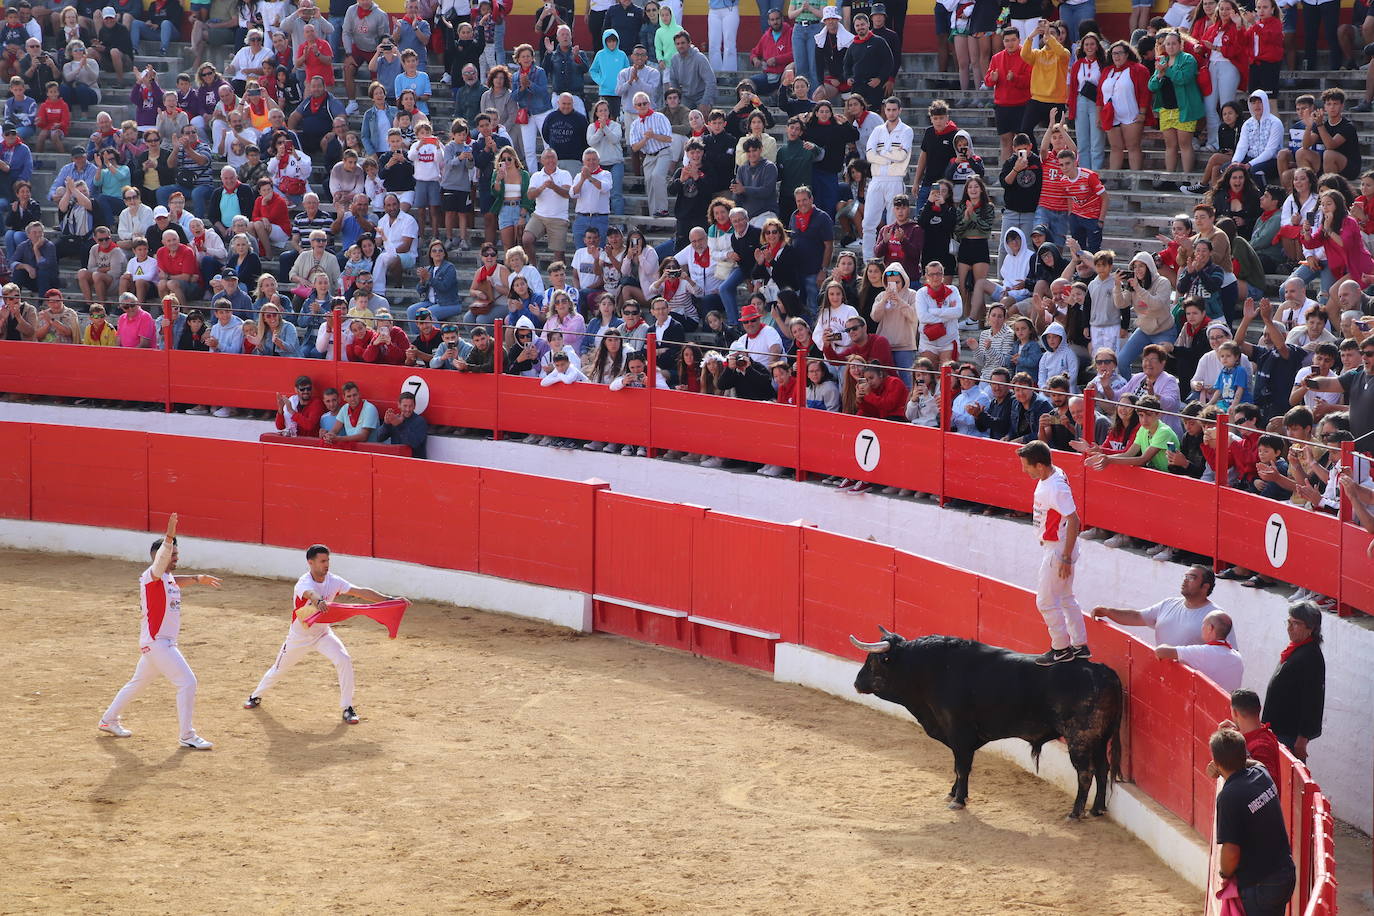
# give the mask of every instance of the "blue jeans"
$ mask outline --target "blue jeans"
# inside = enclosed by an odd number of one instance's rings
[[[918,354],[916,350],[893,350],[893,361],[898,370],[897,375],[909,389],[912,382],[912,374],[910,370],[914,364]]]
[[[223,264],[218,258],[208,255],[199,256],[198,261],[199,270],[202,281],[202,285],[204,289],[210,289],[210,280],[223,269]]]
[[[506,24],[504,21],[494,27],[494,42],[498,64],[504,65],[508,63],[505,43],[506,29]]]
[[[72,110],[80,106],[83,110],[99,103],[99,96],[94,88],[82,83],[74,83],[62,82],[59,87],[60,96]]]
[[[624,177],[624,161],[602,167],[611,172],[612,178],[612,189],[610,197],[610,213],[615,216],[624,216],[625,210],[623,187]],[[603,229],[602,241],[604,245],[605,234]],[[574,236],[574,241],[580,241],[579,237]]]
[[[1054,211],[1041,206],[1036,209],[1036,223],[1045,225],[1049,229],[1050,235],[1047,240],[1061,246],[1065,243],[1065,239],[1071,230],[1069,211]]]
[[[597,215],[577,214],[574,219],[571,232],[575,244],[582,240],[587,229],[594,228],[599,232],[599,237],[603,245],[607,235],[609,224],[609,217],[604,214]]]
[[[117,221],[118,215],[122,213],[124,206],[122,198],[111,195],[100,194],[97,199],[104,207],[109,216],[112,221]],[[110,225],[109,228],[114,229],[115,225]]]
[[[1021,231],[1023,239],[1023,245],[1029,246],[1031,230],[1036,224],[1036,213],[1024,213],[1003,209],[1002,216],[1001,232],[998,237],[999,239],[1004,237],[1007,230],[1014,227]]]
[[[469,311],[463,313],[460,319],[461,324],[474,326],[481,325],[490,328],[494,327],[495,320],[497,316],[493,311],[489,311],[485,314],[481,315],[477,315]]]
[[[1247,916],[1284,916],[1287,903],[1293,892],[1296,880],[1295,869],[1287,867],[1267,876],[1256,883],[1240,891],[1241,901]]]
[[[812,91],[819,87],[819,81],[816,71],[816,51],[815,36],[821,31],[822,25],[818,23],[800,24],[794,26],[792,38],[794,58],[794,69],[797,74],[805,76]]]
[[[1303,262],[1294,270],[1291,276],[1298,278],[1305,284],[1309,284],[1314,279],[1320,278],[1320,288],[1323,298],[1328,294],[1334,282],[1334,276],[1328,267],[1323,266],[1320,275]]]
[[[460,304],[441,306],[431,303],[426,300],[419,300],[406,308],[406,315],[410,331],[413,335],[415,327],[416,313],[422,308],[428,308],[436,323],[441,325],[450,319],[459,318],[467,313],[467,306]]]
[[[1101,248],[1103,225],[1101,220],[1095,219],[1088,219],[1071,214],[1069,218],[1070,233],[1080,244],[1085,252],[1095,252]]]
[[[197,185],[191,187],[179,186],[173,190],[179,189],[189,200],[189,211],[194,215],[208,221],[208,202],[214,191],[213,186]]]
[[[800,291],[802,295],[808,321],[817,314],[819,290],[816,274],[808,274],[802,278]]]
[[[737,267],[724,280],[717,293],[721,300],[728,324],[733,327],[738,325],[739,311],[737,298],[738,286],[748,278],[748,273],[741,267]],[[21,232],[21,242],[23,237]]]
[[[25,141],[31,140],[36,134],[36,128],[32,126],[20,125],[17,128],[18,135]]]
[[[334,28],[333,34],[328,39],[334,48],[334,61],[338,63],[342,62],[345,51],[343,39],[342,40],[343,33],[344,17],[328,17]],[[242,47],[242,41],[238,45]]]
[[[141,42],[157,37],[160,42],[160,49],[163,54],[167,53],[169,44],[175,39],[175,28],[171,20],[165,20],[159,25],[155,26],[141,20],[135,19],[132,24],[131,35],[136,54],[140,51]]]
[[[1131,371],[1130,367],[1138,360],[1145,346],[1152,344],[1172,343],[1176,338],[1178,333],[1176,329],[1172,327],[1156,334],[1148,334],[1137,328],[1118,352],[1118,365],[1121,371],[1129,377]]]
[[[783,8],[782,0],[757,0],[760,19],[760,28],[761,32],[768,28],[767,18],[770,10],[777,10],[781,12]]]
[[[1080,95],[1077,100],[1074,135],[1079,142],[1079,161],[1084,167],[1096,171],[1102,168],[1106,146],[1106,135],[1100,125],[1098,104],[1087,100]]]
[[[27,238],[25,233],[20,230],[7,230],[4,234],[4,247],[8,260],[12,262],[18,247]]]
[[[922,211],[928,199],[933,184],[922,183],[917,190],[917,198],[915,204],[915,212],[919,213]]]
[[[1063,4],[1059,7],[1060,20],[1066,25],[1070,42],[1075,43],[1079,40],[1079,27],[1083,21],[1096,18],[1095,0],[1088,0],[1088,2],[1071,5],[1067,3]]]

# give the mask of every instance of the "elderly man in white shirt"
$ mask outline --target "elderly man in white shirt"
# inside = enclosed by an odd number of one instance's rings
[[[633,104],[636,115],[631,121],[628,133],[628,141],[631,151],[643,154],[643,172],[651,217],[662,218],[668,215],[667,179],[671,161],[672,129],[665,115],[652,109],[650,100],[647,94],[640,92],[634,95]]]
[[[401,210],[399,198],[395,193],[388,192],[383,198],[384,215],[377,223],[377,236],[382,245],[373,270],[374,292],[378,295],[384,296],[390,273],[394,268],[399,275],[401,270],[413,268],[416,262],[416,241],[419,235],[419,225],[411,215]]]
[[[604,242],[608,233],[611,194],[613,187],[613,175],[601,166],[599,153],[595,149],[589,148],[584,151],[582,158],[582,169],[574,176],[569,195],[576,201],[574,208],[576,215],[572,229],[572,236],[575,241],[583,239],[587,228],[598,229],[600,239]]]
[[[547,236],[548,249],[555,260],[562,260],[565,254],[569,224],[569,204],[573,179],[567,171],[558,167],[558,153],[551,147],[546,146],[540,156],[541,169],[530,176],[527,195],[535,204],[534,212],[526,222],[521,244],[526,252],[534,254],[536,241]]]
[[[1240,653],[1226,641],[1232,629],[1232,621],[1225,612],[1213,611],[1207,615],[1202,624],[1202,644],[1175,646],[1162,644],[1156,647],[1155,654],[1158,659],[1177,661],[1205,675],[1228,693],[1241,688],[1244,666]]]

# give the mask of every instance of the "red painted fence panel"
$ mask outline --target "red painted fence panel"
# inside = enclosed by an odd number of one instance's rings
[[[543,478],[482,468],[479,510],[481,535],[479,569],[482,574],[591,593],[593,584],[594,519],[595,490],[606,485]]]
[[[1373,537],[1355,524],[1343,524],[1341,534],[1341,600],[1347,604],[1363,609],[1374,609],[1374,563],[1369,553]]]
[[[649,393],[641,389],[611,391],[608,386],[585,384],[542,386],[537,379],[507,376],[500,379],[499,396],[500,423],[503,429],[522,432],[536,431],[551,436],[604,441],[607,435],[624,444],[645,445],[649,444]]]
[[[263,534],[263,445],[254,442],[220,441],[191,437],[148,435],[149,527],[155,531],[165,529],[167,515],[173,511],[179,513],[179,531],[185,535],[260,544]]]
[[[1214,519],[1218,487],[1214,484],[1144,468],[1109,466],[1100,471],[1086,471],[1086,512],[1084,524],[1210,556],[1214,549]]]
[[[694,615],[713,620],[729,622],[765,632],[780,634],[782,641],[797,642],[800,638],[801,573],[800,568],[802,526],[729,516],[708,511],[697,525],[692,560],[694,570],[692,606]]]
[[[946,497],[1026,512],[1031,510],[1034,483],[1020,471],[1020,462],[1015,453],[1018,446],[1012,443],[991,440],[968,435],[950,434],[945,437],[944,468]]]
[[[939,493],[941,469],[941,432],[933,428],[853,416],[814,409],[801,410],[801,465],[808,471],[901,487],[927,493]],[[871,470],[866,471],[858,462],[866,456]]]
[[[1050,639],[1043,618],[1036,608],[1034,593],[990,577],[978,576],[979,602],[979,641],[1028,654],[1040,654],[1050,647]]]
[[[160,403],[166,400],[168,382],[165,355],[153,350],[0,341],[0,391],[78,398],[114,399]]]
[[[176,404],[225,406],[256,410],[277,410],[276,394],[294,394],[294,380],[301,375],[310,376],[314,384],[314,397],[322,397],[323,389],[335,386],[334,363],[312,359],[178,351],[158,356],[170,361],[171,400]]]
[[[489,430],[497,428],[497,376],[489,373],[467,373],[450,370],[422,370],[407,369],[394,371],[388,379],[393,389],[389,395],[392,400],[396,398],[406,377],[415,373],[424,380],[430,391],[430,404],[424,415],[431,424]],[[369,372],[356,374],[362,387],[362,378],[368,378],[373,374]],[[384,387],[376,395],[384,399],[387,395]],[[347,374],[346,367],[341,367],[341,372]]]
[[[119,528],[148,531],[147,433],[133,431],[32,424],[31,455],[32,469],[31,516],[34,520]]]
[[[979,595],[977,578],[974,574],[898,550],[895,554],[894,609],[895,631],[908,639],[926,635],[947,635],[976,640],[978,635]],[[855,634],[865,641],[877,640],[879,634],[872,628]]]
[[[263,489],[263,542],[303,551],[314,543],[324,543],[336,552],[365,556],[373,556],[374,489],[372,475],[373,456],[358,452],[286,447],[264,444]]]
[[[876,628],[880,624],[891,630],[895,628],[894,610],[896,559],[893,547],[809,528],[802,530],[802,643],[812,648],[846,657],[861,659],[866,655],[853,647],[848,638],[851,633],[866,641],[879,639]]]
[[[1193,815],[1192,741],[1193,725],[1187,712],[1193,700],[1193,673],[1176,662],[1159,661],[1142,645],[1138,654],[1133,646],[1130,686],[1133,735],[1142,737],[1133,744],[1132,755],[1135,781],[1143,791],[1185,821],[1192,823]]]
[[[651,421],[654,448],[718,456],[739,460],[793,467],[797,466],[797,445],[796,408],[769,402],[757,402],[733,398],[713,397],[672,390],[658,390],[653,393]]]
[[[372,460],[372,489],[376,510],[373,527],[373,548],[375,556],[435,567],[475,572],[479,567],[481,471],[475,467],[427,461],[423,475],[417,475],[414,461],[399,457],[373,455]]]
[[[1211,837],[1215,814],[1216,780],[1206,775],[1206,766],[1211,760],[1209,740],[1220,722],[1231,718],[1229,696],[1203,675],[1193,672],[1194,686],[1192,715],[1193,825],[1202,837]]]
[[[1121,731],[1122,744],[1121,765],[1123,776],[1129,781],[1132,777],[1132,716],[1130,686],[1132,655],[1135,650],[1148,652],[1147,648],[1124,632],[1105,620],[1088,617],[1085,621],[1093,661],[1104,664],[1113,669],[1120,678],[1124,694],[1124,704]]]
[[[1224,487],[1220,492],[1218,530],[1220,560],[1241,566],[1258,573],[1288,581],[1290,577],[1301,576],[1308,587],[1324,595],[1336,595],[1340,573],[1338,565],[1332,561],[1340,535],[1340,523],[1335,517],[1293,505]],[[1270,557],[1283,559],[1282,566],[1275,566]]]
[[[0,423],[0,470],[0,518],[29,519],[31,515],[31,426],[26,423]]]

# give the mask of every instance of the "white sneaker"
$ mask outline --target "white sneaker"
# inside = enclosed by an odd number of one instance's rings
[[[694,453],[687,453],[680,456],[680,460],[685,463],[700,463],[703,459],[702,455]]]
[[[1108,531],[1095,527],[1083,531],[1079,536],[1080,539],[1087,540],[1102,540],[1108,537]]]
[[[124,727],[118,717],[114,722],[110,723],[102,721],[98,724],[99,730],[103,731],[117,738],[126,738],[132,736],[132,731]]]
[[[615,443],[606,443],[602,450],[605,453],[613,454],[621,451],[622,446]]]
[[[1116,534],[1104,541],[1105,546],[1115,549],[1124,547],[1129,545],[1130,540],[1127,536],[1120,534]]]
[[[647,457],[648,453],[646,447],[642,447],[635,448],[635,455],[638,457]]]
[[[452,81],[452,77],[450,73],[446,72],[442,76],[440,82],[444,85],[451,85]]]
[[[914,491],[910,489],[903,488],[898,491],[897,495],[902,498],[907,498],[911,497],[915,495]]]
[[[662,453],[659,457],[666,460],[678,460],[684,457],[684,453],[678,450],[669,450]]]
[[[202,405],[197,405],[185,409],[184,413],[190,415],[202,416],[210,413],[209,408]]]
[[[359,109],[359,106],[356,100],[350,100],[347,104],[345,110],[346,115],[353,115],[357,113]]]
[[[785,472],[783,468],[779,466],[770,464],[762,466],[757,472],[761,475],[772,478],[776,478],[784,476]]]
[[[536,444],[547,447],[553,445],[555,441],[553,436],[543,436]]]
[[[180,740],[180,746],[186,748],[198,750],[209,750],[213,748],[213,743],[206,740],[194,733]]]
[[[900,491],[900,488],[893,486],[887,486],[878,491],[884,495],[898,495]]]
[[[635,453],[635,447],[631,445],[624,445],[620,450],[620,454],[623,456],[633,456]]]
[[[981,327],[980,323],[968,316],[967,318],[961,319],[957,326],[962,330],[976,330]]]
[[[1165,546],[1160,549],[1150,554],[1152,559],[1162,562],[1172,562],[1176,557],[1177,553],[1175,549],[1171,547]]]
[[[234,409],[227,407],[219,407],[213,410],[212,415],[218,418],[230,418],[234,416]]]
[[[1290,603],[1306,600],[1312,597],[1314,593],[1304,587],[1302,587],[1293,592],[1286,600]]]
[[[714,456],[703,459],[700,464],[701,467],[706,468],[718,469],[723,467],[723,459]]]
[[[599,451],[604,449],[606,443],[597,441],[591,441],[584,444],[583,449],[590,451]]]

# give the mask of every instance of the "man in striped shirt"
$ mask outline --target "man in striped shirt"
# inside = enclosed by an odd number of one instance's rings
[[[655,217],[661,218],[669,216],[667,193],[667,178],[671,163],[672,128],[666,116],[654,110],[646,93],[640,92],[633,95],[633,105],[637,116],[631,121],[628,140],[632,150],[643,155],[643,169],[650,213]]]
[[[147,684],[159,675],[165,676],[177,689],[177,703],[181,747],[207,751],[214,745],[197,735],[192,723],[197,681],[177,645],[180,623],[182,585],[192,583],[219,588],[222,581],[211,575],[173,576],[179,558],[175,534],[178,516],[173,512],[169,517],[165,535],[151,545],[152,563],[139,577],[142,609],[140,643],[141,656],[131,679],[117,694],[98,724],[100,730],[119,738],[131,737],[132,732],[120,723],[120,712]]]

